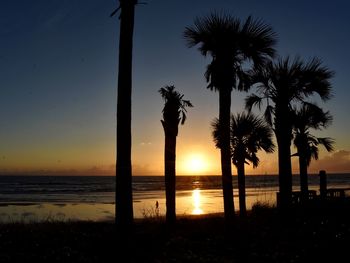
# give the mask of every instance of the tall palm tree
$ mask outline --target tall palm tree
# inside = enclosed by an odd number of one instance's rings
[[[326,113],[320,108],[315,105],[305,104],[298,110],[295,110],[295,117],[293,122],[294,126],[293,130],[294,136],[294,145],[297,149],[297,153],[293,154],[293,156],[299,156],[300,184],[302,200],[305,201],[308,199],[308,174],[307,169],[311,162],[311,158],[312,159],[318,160],[318,146],[323,145],[328,152],[333,151],[334,140],[328,137],[324,138],[320,138],[315,136],[310,133],[310,128],[319,130],[326,127],[331,124],[332,118],[328,111]]]
[[[183,95],[176,91],[174,86],[164,86],[159,91],[165,103],[163,110],[163,120],[161,120],[163,127],[165,135],[164,167],[165,171],[166,200],[166,219],[167,223],[173,224],[176,220],[175,194],[176,178],[176,138],[178,134],[178,127],[179,123],[184,124],[186,120],[186,107],[194,107],[189,100],[184,100]]]
[[[279,181],[280,205],[283,209],[290,207],[292,194],[292,176],[291,159],[292,121],[293,105],[302,104],[313,94],[318,94],[322,100],[327,101],[331,96],[331,85],[330,80],[333,76],[333,72],[323,65],[319,59],[315,58],[307,62],[302,61],[300,58],[296,58],[292,61],[287,57],[276,62],[271,62],[267,65],[251,74],[252,78],[250,83],[258,83],[258,88],[257,90],[259,95],[253,94],[247,97],[246,102],[247,109],[251,110],[254,105],[260,108],[264,99],[266,99],[266,107],[264,115],[268,123],[272,126],[276,136],[278,148]]]
[[[134,19],[135,5],[137,4],[137,0],[119,0],[120,4],[119,8],[114,11],[111,16],[115,14],[120,8],[120,30],[119,53],[118,86],[117,111],[117,135],[116,164],[116,196],[115,217],[116,223],[120,228],[122,230],[126,230],[132,225],[133,221],[132,185],[131,149],[131,102],[132,80],[132,53],[133,41]]]
[[[245,216],[246,214],[246,204],[245,181],[245,164],[252,163],[254,169],[259,165],[259,159],[256,153],[260,150],[263,150],[271,154],[274,150],[274,146],[272,139],[273,134],[271,128],[261,119],[255,116],[251,113],[242,113],[235,115],[231,115],[231,130],[230,134],[231,140],[231,147],[232,151],[231,153],[232,163],[236,166],[238,178],[239,198],[240,215]],[[220,126],[219,121],[217,118],[213,123],[213,137],[216,145],[219,149],[221,142],[220,135]]]
[[[256,67],[261,67],[268,59],[274,55],[275,35],[271,27],[259,20],[254,20],[250,17],[243,22],[227,14],[212,13],[208,16],[195,19],[194,25],[185,29],[184,36],[187,41],[188,47],[199,45],[199,50],[203,56],[211,55],[212,61],[208,66],[205,75],[210,90],[214,90],[219,92],[219,115],[222,144],[220,148],[221,156],[221,163],[225,218],[228,220],[234,217],[234,208],[232,182],[232,176],[230,154],[230,119],[231,97],[232,89],[243,90],[247,90],[249,86],[244,85],[244,81],[247,77],[244,66],[247,66],[246,62],[250,62]]]

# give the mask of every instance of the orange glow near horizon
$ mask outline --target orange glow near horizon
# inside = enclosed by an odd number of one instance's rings
[[[209,172],[209,166],[208,162],[205,157],[201,154],[195,153],[196,154],[191,154],[186,157],[183,167],[183,172],[187,174],[204,174]]]
[[[96,144],[81,146],[79,145],[65,145],[63,144],[59,147],[55,145],[50,145],[45,148],[39,145],[35,148],[27,148],[17,151],[14,149],[10,152],[0,154],[0,175],[104,175],[115,176],[115,158],[114,141],[100,145]],[[203,142],[200,144],[194,144],[190,141],[182,140],[178,145],[176,157],[176,174],[179,176],[221,175],[220,151],[214,148],[213,145],[207,145]],[[156,142],[144,144],[135,144],[132,157],[133,173],[134,176],[164,176],[164,146],[162,142],[157,143]],[[350,169],[350,151],[344,150],[339,150],[332,153],[320,152],[320,157],[318,161],[313,160],[309,168],[309,173],[317,173],[321,170],[325,170],[329,173],[349,173]],[[267,154],[263,152],[259,152],[260,164],[255,170],[251,165],[245,165],[245,171],[247,175],[267,175],[278,174],[278,158],[277,153],[271,154]],[[299,174],[299,166],[297,158],[292,158],[293,174]],[[232,173],[235,177],[237,173],[236,166],[232,165]]]

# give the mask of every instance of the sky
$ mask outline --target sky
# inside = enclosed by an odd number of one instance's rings
[[[118,67],[119,21],[117,16],[110,18],[110,13],[119,5],[117,0],[0,0],[0,174],[79,175],[115,175],[117,71]],[[312,162],[309,171],[315,173],[323,169],[330,173],[350,172],[349,104],[350,53],[349,14],[350,3],[344,0],[324,1],[301,1],[197,0],[144,0],[148,4],[136,6],[133,59],[132,133],[132,159],[134,175],[163,175],[164,134],[160,120],[163,102],[157,90],[166,85],[174,85],[195,107],[188,110],[188,118],[184,126],[180,127],[177,142],[177,175],[197,174],[220,175],[220,155],[212,140],[210,123],[218,114],[218,94],[206,89],[204,73],[210,58],[201,56],[196,48],[188,48],[183,37],[184,27],[192,25],[195,18],[206,15],[213,11],[224,11],[243,20],[250,15],[271,25],[278,35],[277,51],[280,56],[299,56],[307,60],[317,55],[335,74],[332,81],[334,97],[328,102],[318,104],[334,116],[333,124],[327,130],[314,132],[318,136],[335,138],[335,150],[332,154],[321,150],[320,159]],[[258,153],[262,163],[256,170],[246,165],[247,174],[277,174],[277,154]],[[231,112],[236,113],[244,110],[244,99],[249,93],[233,91]],[[297,159],[293,159],[293,169],[296,174],[298,170]]]

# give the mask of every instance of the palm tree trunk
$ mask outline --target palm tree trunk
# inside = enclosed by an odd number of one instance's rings
[[[287,211],[290,206],[292,202],[292,177],[291,156],[291,152],[290,148],[291,144],[291,137],[292,129],[288,117],[289,116],[288,103],[284,103],[283,105],[288,107],[285,109],[276,105],[275,131],[278,147],[278,153],[279,175],[279,187],[280,197],[279,204],[281,209]]]
[[[298,149],[299,157],[299,161],[300,179],[300,185],[302,201],[304,202],[308,200],[308,182],[307,165],[307,161],[304,153],[306,152],[302,149]]]
[[[233,195],[232,178],[231,161],[230,138],[230,118],[231,96],[231,92],[229,88],[223,88],[219,90],[219,119],[222,142],[221,149],[220,147],[221,155],[221,161],[222,179],[223,191],[224,211],[226,222],[234,217],[234,206]]]
[[[165,142],[164,161],[166,194],[166,222],[171,225],[175,223],[176,219],[176,207],[175,203],[176,197],[176,162],[175,164],[176,156],[176,137],[172,134],[168,134],[166,131],[165,136]]]
[[[134,13],[135,3],[132,1],[120,1],[121,8],[120,27],[119,60],[118,85],[117,112],[117,138],[116,161],[116,196],[115,217],[116,223],[122,230],[126,230],[133,224],[132,183],[131,152],[131,101],[132,79],[132,51],[133,41]]]
[[[240,216],[246,216],[246,201],[245,182],[245,174],[244,161],[245,160],[241,161],[237,164],[238,183],[239,193],[239,202],[240,212]]]
[[[292,182],[291,163],[290,154],[291,156],[290,145],[286,140],[285,136],[279,136],[283,138],[277,139],[278,143],[278,152],[279,174],[279,182],[280,200],[280,204],[281,208],[287,208],[291,205],[292,191]]]

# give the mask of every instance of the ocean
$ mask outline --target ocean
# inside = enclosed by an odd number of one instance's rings
[[[6,222],[52,220],[110,220],[114,219],[115,195],[115,176],[104,176],[0,176],[0,222]],[[221,181],[221,176],[177,176],[176,211],[178,215],[217,213],[223,212]],[[165,214],[165,188],[163,176],[133,176],[133,192],[134,218],[142,218]],[[272,205],[276,204],[276,193],[278,189],[278,177],[274,175],[255,175],[246,177],[247,208],[250,209],[255,202],[262,202]],[[327,180],[328,188],[350,188],[350,174],[327,174]],[[319,175],[309,175],[309,190],[319,190]],[[238,209],[237,177],[234,177],[233,185],[234,189],[234,198],[236,210]],[[299,191],[299,176],[293,176],[293,191]],[[159,205],[157,210],[155,205],[157,201]]]

